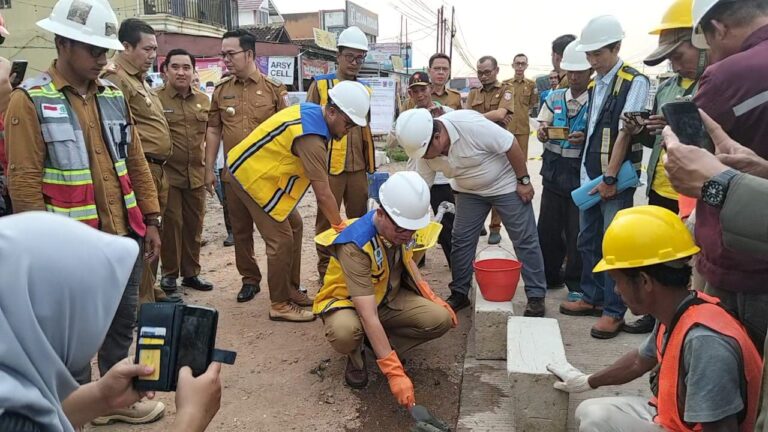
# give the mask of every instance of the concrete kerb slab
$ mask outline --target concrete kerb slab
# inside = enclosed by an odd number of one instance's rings
[[[515,315],[512,301],[502,302],[492,302],[484,299],[480,292],[477,282],[473,280],[473,290],[474,294],[473,305],[474,311],[472,331],[476,358],[480,360],[503,360],[507,358],[507,322],[509,318]]]
[[[512,393],[515,426],[517,431],[540,432],[566,431],[569,405],[569,395],[552,387],[557,378],[545,369],[549,363],[565,363],[566,359],[562,338],[557,320],[549,318],[510,317],[508,321],[507,346],[507,370]]]

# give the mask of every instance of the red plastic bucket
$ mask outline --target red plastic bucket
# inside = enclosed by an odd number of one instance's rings
[[[509,301],[514,297],[521,273],[522,265],[519,261],[507,258],[488,258],[490,259],[475,260],[473,264],[476,279],[481,293],[484,298],[489,301],[500,302]]]

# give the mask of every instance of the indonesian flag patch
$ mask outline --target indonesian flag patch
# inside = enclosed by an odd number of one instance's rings
[[[41,108],[44,118],[63,118],[68,116],[66,106],[63,104],[42,104]]]

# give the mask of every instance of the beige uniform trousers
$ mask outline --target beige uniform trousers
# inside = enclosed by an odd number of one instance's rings
[[[245,207],[265,242],[267,258],[267,278],[269,287],[270,299],[273,304],[288,301],[291,295],[291,290],[295,291],[299,289],[301,273],[301,254],[303,227],[302,218],[295,208],[284,221],[278,222],[273,219],[242,189],[236,183],[230,182],[226,186],[228,192],[234,195],[237,201]]]
[[[329,185],[336,200],[337,204],[340,209],[343,201],[346,217],[347,219],[358,218],[367,213],[368,187],[367,173],[364,169],[360,171],[350,172],[346,171],[338,175],[329,175]],[[330,254],[327,247],[316,244],[318,259],[317,269],[319,275],[324,276],[330,259]],[[331,228],[331,224],[322,212],[318,210],[316,218],[315,233],[319,234]]]
[[[164,212],[163,219],[162,248],[161,252],[162,270],[163,277],[191,277],[198,276],[201,270],[200,261],[201,237],[205,213],[206,193],[204,186],[194,189],[180,188],[169,186],[167,205]]]
[[[396,297],[388,303],[379,307],[378,312],[379,318],[393,348],[400,355],[418,345],[439,337],[446,333],[452,326],[452,321],[450,315],[444,308],[402,286]],[[365,333],[357,313],[354,309],[340,309],[323,316],[325,337],[333,348],[338,352],[349,356],[357,368],[363,367],[361,344],[364,338]]]
[[[152,303],[167,296],[160,288],[155,286],[159,261],[159,257],[157,257],[150,263],[145,262],[142,274],[141,283],[139,287],[139,304]],[[149,169],[151,173],[157,193],[160,207],[160,214],[163,215],[166,208],[169,188],[167,178],[163,170],[163,166],[154,163],[148,162]],[[162,228],[160,228],[161,244],[162,242]]]

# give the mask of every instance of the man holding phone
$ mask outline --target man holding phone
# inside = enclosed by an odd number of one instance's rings
[[[575,50],[575,40],[565,48],[560,65],[566,72],[570,88],[553,90],[543,103],[537,119],[540,125],[537,134],[544,147],[541,172],[543,188],[538,224],[538,230],[548,289],[568,287],[570,300],[579,300],[582,294],[580,283],[582,268],[581,258],[577,248],[577,238],[579,230],[579,211],[569,194],[580,186],[579,173],[587,125],[588,97],[587,87],[593,70],[584,53]],[[564,139],[553,139],[547,133],[554,128],[564,128],[568,131]],[[566,263],[565,274],[561,271],[564,259]]]
[[[643,110],[649,91],[649,80],[638,71],[624,63],[619,57],[624,32],[621,25],[614,16],[604,15],[593,18],[582,31],[576,50],[586,53],[589,62],[597,74],[589,91],[590,101],[586,143],[580,170],[581,185],[601,176],[602,180],[590,194],[599,194],[602,200],[599,204],[580,213],[580,232],[578,238],[578,247],[583,259],[583,268],[581,284],[584,294],[582,299],[561,303],[560,310],[562,314],[580,316],[599,316],[600,318],[590,331],[592,337],[603,339],[613,338],[621,331],[626,307],[620,296],[615,293],[613,280],[603,274],[593,274],[592,269],[602,257],[601,245],[604,233],[619,210],[632,206],[635,188],[628,188],[619,194],[617,189],[619,169],[625,161],[630,161],[639,173],[642,156],[642,147],[637,138],[625,129],[621,117],[623,113]]]

